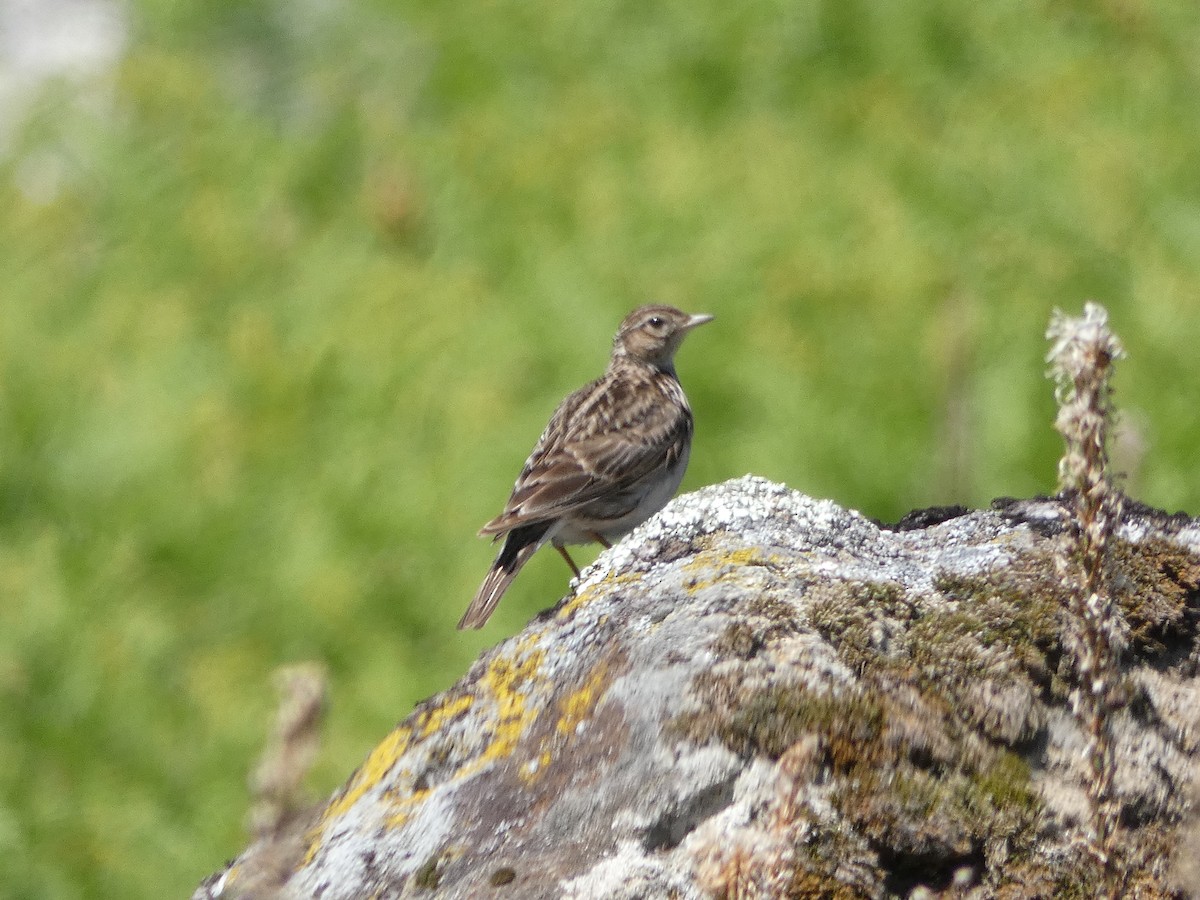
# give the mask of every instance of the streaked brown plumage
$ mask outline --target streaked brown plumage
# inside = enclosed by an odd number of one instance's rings
[[[677,490],[687,465],[693,429],[692,413],[674,370],[674,355],[687,331],[711,320],[711,315],[689,315],[669,306],[644,306],[627,315],[614,338],[612,355],[605,375],[567,397],[558,407],[526,462],[503,512],[485,525],[479,534],[506,539],[488,574],[458,625],[459,629],[483,626],[513,579],[535,551],[548,541],[559,551],[577,577],[580,573],[563,545],[597,541],[608,546],[663,508]]]

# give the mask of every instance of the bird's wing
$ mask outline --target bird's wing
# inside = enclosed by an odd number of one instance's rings
[[[569,396],[558,408],[525,464],[502,514],[483,527],[481,535],[500,535],[522,524],[556,518],[609,493],[622,491],[658,469],[673,465],[685,452],[692,433],[692,417],[678,381],[671,375],[656,373],[646,381],[605,376]]]

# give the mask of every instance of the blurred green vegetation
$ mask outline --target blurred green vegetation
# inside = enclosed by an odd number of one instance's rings
[[[481,636],[453,630],[493,551],[474,531],[500,508],[527,451],[559,398],[602,371],[614,326],[630,307],[655,300],[718,316],[683,347],[678,363],[699,424],[686,490],[753,472],[887,520],[917,506],[1053,491],[1058,447],[1042,337],[1052,307],[1104,303],[1131,356],[1117,371],[1118,400],[1145,451],[1129,461],[1131,491],[1151,504],[1199,513],[1200,9],[1193,0],[818,2],[310,2],[137,0],[128,54],[106,84],[47,90],[0,166],[0,705],[0,897],[179,897],[243,846],[248,773],[271,721],[270,671],[289,660],[320,659],[331,669],[332,708],[322,762],[310,780],[317,796],[333,790],[412,703],[453,683],[481,647],[513,632],[567,589],[566,570],[553,553],[534,559]]]

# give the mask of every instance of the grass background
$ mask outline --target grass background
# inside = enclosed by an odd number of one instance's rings
[[[762,2],[323,2],[134,0],[128,54],[102,84],[47,89],[0,163],[0,898],[180,897],[244,845],[245,779],[271,722],[271,670],[289,661],[318,658],[330,668],[332,705],[322,759],[310,780],[316,796],[331,792],[414,702],[453,683],[481,648],[511,633],[566,590],[565,570],[553,553],[534,559],[482,635],[453,630],[492,553],[474,532],[501,507],[517,469],[556,402],[602,369],[614,326],[631,307],[652,300],[718,316],[683,347],[678,363],[699,423],[686,490],[753,472],[887,520],[917,506],[1053,491],[1058,447],[1042,337],[1052,307],[1104,303],[1130,354],[1115,382],[1132,436],[1130,491],[1153,505],[1199,513],[1200,9],[1192,0],[958,0]]]

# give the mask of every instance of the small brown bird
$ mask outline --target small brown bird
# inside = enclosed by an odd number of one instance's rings
[[[674,356],[687,332],[713,319],[711,315],[690,315],[670,306],[652,305],[636,309],[624,319],[614,339],[610,362],[604,376],[568,396],[558,407],[522,469],[503,512],[480,529],[480,536],[505,537],[505,543],[457,628],[483,627],[519,570],[544,543],[550,542],[566,561],[577,578],[580,573],[564,545],[598,542],[607,547],[663,508],[677,490],[687,466],[693,430],[693,415],[674,368]]]

